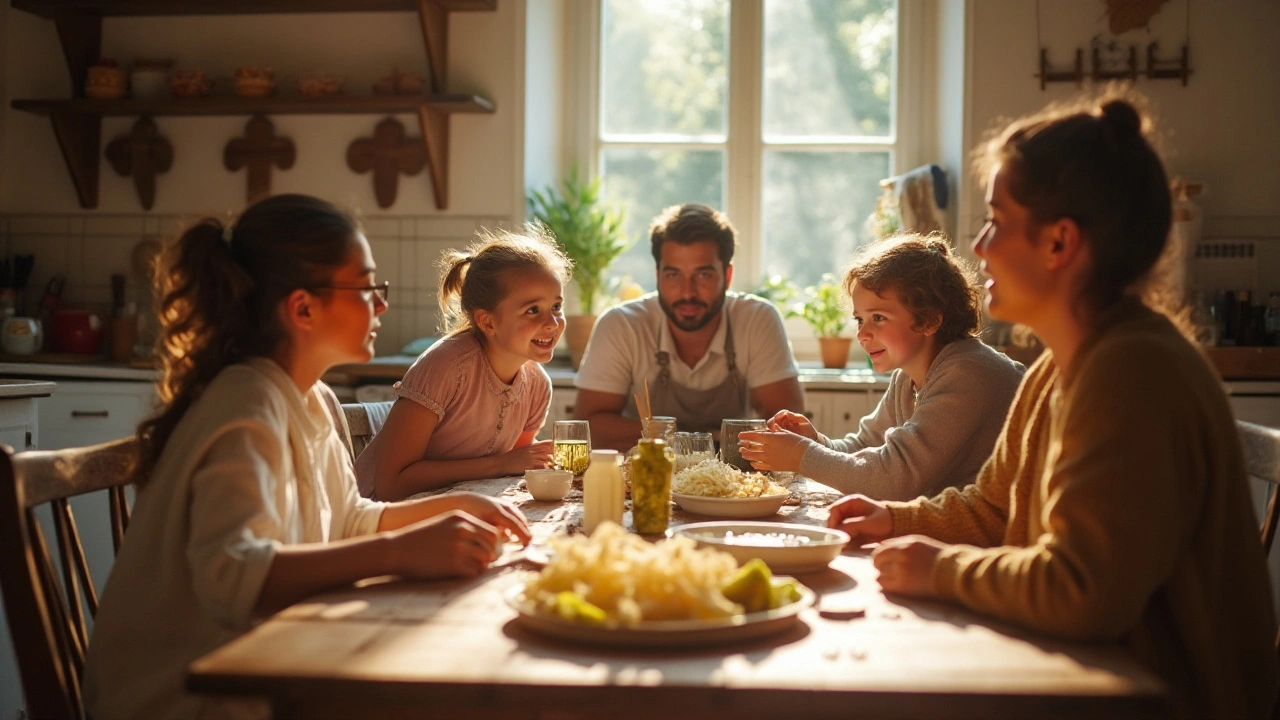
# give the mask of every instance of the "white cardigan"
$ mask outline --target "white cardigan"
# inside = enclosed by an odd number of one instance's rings
[[[138,495],[128,532],[107,583],[89,647],[84,692],[89,714],[97,720],[139,718],[254,717],[267,714],[264,706],[189,695],[183,690],[188,664],[246,631],[254,620],[253,610],[279,545],[332,541],[375,532],[384,506],[359,496],[347,451],[336,434],[326,404],[334,401],[331,390],[319,383],[303,396],[282,368],[265,358],[225,367],[183,417],[167,443],[144,490]]]

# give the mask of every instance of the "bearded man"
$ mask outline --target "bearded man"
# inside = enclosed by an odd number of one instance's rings
[[[635,444],[642,432],[633,396],[642,393],[647,379],[652,414],[676,417],[678,431],[718,433],[723,418],[748,418],[753,407],[757,416],[769,418],[782,409],[804,412],[804,400],[793,355],[779,313],[771,303],[756,296],[729,291],[737,233],[723,214],[700,203],[667,207],[650,226],[651,249],[656,265],[657,291],[609,310],[598,320],[576,376],[575,418],[590,421],[593,447],[626,450]]]

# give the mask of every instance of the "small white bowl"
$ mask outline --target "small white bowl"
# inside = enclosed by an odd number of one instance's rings
[[[568,493],[572,484],[573,474],[570,470],[546,469],[532,469],[526,471],[524,477],[528,492],[538,501],[554,501],[563,499]]]

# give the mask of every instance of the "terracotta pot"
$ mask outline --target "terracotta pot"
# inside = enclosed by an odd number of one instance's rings
[[[842,337],[818,337],[820,349],[824,368],[846,368],[852,338]]]
[[[578,369],[592,332],[597,316],[593,315],[571,315],[566,318],[566,342],[569,348],[571,365],[574,369]]]

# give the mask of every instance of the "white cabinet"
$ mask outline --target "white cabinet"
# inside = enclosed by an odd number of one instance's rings
[[[27,397],[23,398],[0,398],[0,442],[11,447],[17,452],[35,447],[38,441],[38,398]]]
[[[39,447],[43,449],[56,449],[89,445],[108,441],[134,434],[139,423],[153,413],[157,403],[153,384],[144,382],[106,381],[76,381],[58,380],[55,394],[39,401]]]
[[[577,391],[572,387],[553,387],[551,400],[546,421],[538,436],[539,440],[551,440],[555,421],[574,419],[574,406],[576,401]]]
[[[805,390],[806,411],[815,427],[827,437],[840,438],[857,430],[860,420],[874,410],[884,391],[859,388],[848,390]]]

